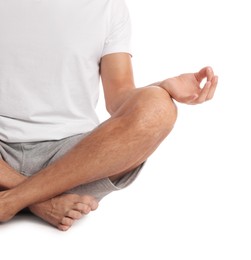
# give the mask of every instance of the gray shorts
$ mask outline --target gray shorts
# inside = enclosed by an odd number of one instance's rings
[[[72,136],[61,140],[51,141],[34,142],[24,143],[6,143],[0,140],[0,159],[4,160],[4,161],[18,172],[28,177],[31,176],[45,167],[46,167],[62,156],[70,150],[86,136],[90,133],[83,134]],[[67,193],[76,193],[80,195],[88,194],[93,196],[99,201],[105,196],[114,191],[120,190],[126,187],[134,181],[138,175],[144,164],[144,163],[134,170],[128,173],[120,179],[113,182],[108,178],[106,178],[90,183],[79,186],[73,189],[66,192]]]

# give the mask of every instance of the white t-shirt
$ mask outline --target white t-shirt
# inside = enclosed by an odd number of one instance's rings
[[[123,0],[0,0],[0,140],[7,142],[28,142],[48,140],[57,140],[94,129],[99,123],[95,110],[99,94],[99,83],[100,79],[99,66],[101,57],[107,54],[119,52],[125,52],[130,53],[130,21],[127,8]]]

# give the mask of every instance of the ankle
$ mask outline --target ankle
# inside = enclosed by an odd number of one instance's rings
[[[18,207],[17,201],[16,197],[12,194],[11,190],[6,190],[8,191],[0,192],[0,222],[5,222],[11,219],[21,208]]]

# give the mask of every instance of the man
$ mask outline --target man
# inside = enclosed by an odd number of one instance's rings
[[[197,104],[212,99],[217,85],[217,78],[210,67],[206,67],[195,73],[190,73],[167,79],[143,88],[135,88],[131,63],[130,38],[130,21],[127,8],[122,0],[82,0],[60,1],[32,0],[21,1],[17,0],[8,1],[0,0],[0,186],[3,190],[0,194],[0,222],[8,221],[19,211],[27,207],[36,215],[61,230],[68,230],[76,220],[98,207],[98,202],[110,192],[124,188],[135,180],[146,160],[169,134],[175,123],[177,112],[173,99],[179,102],[190,104]],[[99,125],[95,110],[98,94],[100,75],[102,80],[107,110],[111,116],[108,120]],[[203,79],[207,79],[203,88],[199,87]]]

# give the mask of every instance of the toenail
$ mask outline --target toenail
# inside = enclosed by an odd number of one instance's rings
[[[62,226],[62,225],[58,227],[61,231],[67,231],[69,228],[69,226]]]

